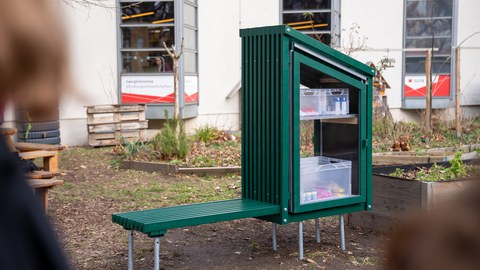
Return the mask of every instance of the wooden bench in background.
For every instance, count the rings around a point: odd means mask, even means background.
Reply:
[[[4,136],[8,145],[12,152],[17,152],[20,157],[27,160],[31,160],[39,158],[43,158],[43,171],[36,171],[27,174],[27,182],[34,190],[36,196],[45,212],[48,210],[48,194],[50,189],[56,186],[65,184],[63,180],[51,179],[52,178],[59,173],[59,168],[58,164],[59,158],[59,152],[63,150],[66,147],[59,145],[54,145],[20,142],[14,143],[11,137],[17,133],[17,130],[13,128],[0,128],[0,135]]]
[[[48,209],[48,194],[50,189],[54,187],[59,185],[63,185],[64,181],[63,180],[53,179],[31,179],[27,180],[28,184],[35,190],[35,194],[45,212],[46,213]]]
[[[48,172],[52,172],[55,173],[59,171],[58,165],[59,153],[58,151],[53,151],[38,150],[34,151],[24,152],[19,152],[19,156],[24,159],[27,160],[31,160],[39,158],[43,158],[43,170]]]

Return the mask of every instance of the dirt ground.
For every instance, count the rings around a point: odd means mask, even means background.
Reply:
[[[176,176],[163,175],[118,169],[112,161],[112,156],[109,149],[88,149],[78,148],[64,151],[61,156],[60,165],[64,175],[57,177],[64,180],[66,184],[53,190],[50,195],[49,216],[58,235],[73,269],[127,269],[127,232],[120,226],[111,222],[112,213],[157,207],[238,197],[240,193],[238,186],[240,177],[233,175],[217,178],[208,177]],[[321,218],[321,245],[314,242],[314,221],[306,221],[304,228],[304,236],[305,260],[298,260],[298,228],[296,224],[277,226],[277,236],[278,248],[276,252],[271,249],[271,224],[254,219],[248,219],[170,230],[161,240],[161,265],[163,269],[376,269],[381,268],[384,252],[385,236],[375,232],[346,226],[347,252],[342,252],[339,246],[339,230],[337,217]],[[153,269],[153,240],[136,232],[135,238],[134,269]]]

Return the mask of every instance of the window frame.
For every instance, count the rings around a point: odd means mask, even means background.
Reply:
[[[403,29],[402,40],[403,48],[407,48],[407,40],[422,39],[431,40],[432,35],[420,36],[408,36],[407,25],[407,21],[417,21],[424,20],[426,21],[442,19],[447,19],[451,20],[451,24],[450,35],[434,35],[434,39],[446,39],[450,38],[450,42],[449,46],[450,50],[449,54],[436,52],[432,52],[432,62],[437,57],[443,59],[450,58],[448,68],[449,72],[441,72],[435,73],[432,71],[432,77],[434,78],[441,75],[447,75],[450,77],[449,96],[436,96],[432,97],[432,108],[446,108],[452,105],[454,94],[452,90],[454,86],[455,78],[454,68],[455,58],[453,50],[457,40],[457,32],[456,34],[458,15],[458,0],[451,0],[452,6],[451,16],[414,17],[407,17],[407,2],[425,2],[428,0],[403,0],[403,6],[404,12],[402,17],[403,23]],[[402,109],[421,109],[425,108],[425,97],[405,97],[405,78],[408,76],[426,76],[425,72],[421,73],[415,73],[407,72],[406,67],[408,58],[426,58],[425,54],[421,55],[407,55],[410,53],[403,50],[402,55]]]
[[[331,0],[331,5],[330,9],[315,9],[293,10],[284,10],[283,5],[283,0],[279,0],[279,20],[280,24],[283,24],[283,14],[295,14],[307,12],[318,13],[330,13],[330,30],[309,31],[299,30],[301,32],[305,34],[329,34],[331,39],[330,40],[330,44],[326,44],[332,47],[340,47],[341,32],[340,15],[340,0]]]
[[[195,35],[196,51],[194,49],[196,61],[195,72],[184,72],[185,68],[185,57],[181,57],[178,66],[178,71],[179,75],[178,80],[180,115],[181,118],[190,118],[198,116],[198,109],[199,99],[195,102],[185,103],[185,76],[195,76],[197,80],[197,93],[199,93],[198,80],[199,69],[198,60],[198,1],[194,0],[142,0],[141,3],[146,2],[172,2],[174,6],[174,19],[173,23],[165,23],[160,26],[173,27],[175,50],[180,51],[185,26],[184,19],[184,5],[189,5],[195,7],[195,27],[188,26],[189,29],[195,30]],[[126,52],[163,52],[167,50],[160,47],[156,48],[123,48],[123,39],[122,28],[129,27],[147,27],[153,25],[150,23],[139,23],[123,24],[122,19],[122,3],[139,3],[139,0],[116,0],[117,10],[117,21],[116,25],[117,43],[117,89],[118,103],[122,104],[122,76],[173,76],[173,72],[150,73],[146,72],[123,72],[123,63],[122,54]],[[148,103],[147,119],[164,119],[164,109],[173,110],[173,103]]]

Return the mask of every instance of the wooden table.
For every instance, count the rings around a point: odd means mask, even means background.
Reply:
[[[46,213],[48,209],[48,195],[49,189],[59,185],[63,185],[64,181],[63,180],[51,179],[30,179],[26,181],[28,182],[28,184],[35,190],[35,194],[45,212]]]

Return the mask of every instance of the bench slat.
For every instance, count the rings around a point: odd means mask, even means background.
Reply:
[[[58,155],[58,152],[56,151],[52,151],[38,150],[36,151],[22,152],[18,155],[24,159],[30,160],[28,159],[33,159],[45,157],[52,157]]]
[[[112,215],[112,221],[121,225],[126,229],[131,230],[136,230],[148,234],[149,236],[163,234],[169,229],[226,221],[237,219],[248,218],[272,215],[280,213],[280,206],[253,200],[243,199],[236,200],[231,200],[179,206],[161,208],[148,210],[120,213]]]

